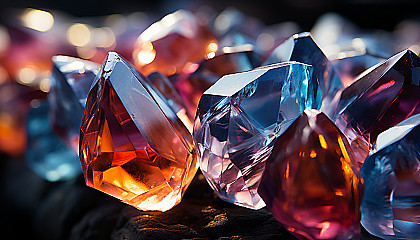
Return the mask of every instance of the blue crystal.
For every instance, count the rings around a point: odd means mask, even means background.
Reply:
[[[50,115],[52,124],[54,129],[64,141],[68,145],[76,152],[78,152],[78,136],[85,104],[90,87],[98,71],[100,66],[92,62],[72,57],[64,56],[56,56],[52,58],[53,63],[53,67],[51,79],[51,89],[47,96],[50,106]]]
[[[415,115],[379,135],[372,151],[364,163],[361,169],[361,173],[365,183],[365,192],[361,206],[362,216],[361,222],[368,232],[379,237],[387,239],[420,239],[420,127],[420,115]]]
[[[313,66],[315,75],[319,81],[321,92],[325,102],[329,103],[343,86],[340,79],[331,66],[327,58],[308,32],[303,32],[305,33],[296,34],[287,39],[274,50],[263,64],[264,65],[275,63],[290,61],[295,61],[311,65]]]
[[[73,151],[64,144],[52,129],[48,116],[49,106],[47,101],[41,101],[38,106],[31,108],[27,117],[27,126],[28,142],[26,154],[26,160],[29,166],[36,174],[45,179],[52,182],[69,180],[74,178],[81,173],[81,169],[78,157]],[[34,100],[36,104],[38,100]]]
[[[273,140],[282,132],[306,109],[319,108],[321,104],[321,97],[319,87],[310,65],[293,62],[288,62],[267,66],[244,72],[224,76],[220,79],[204,93],[200,100],[197,112],[193,135],[199,155],[200,168],[210,185],[223,200],[246,207],[256,209],[263,207],[264,203],[257,192],[260,178],[267,158],[271,151]]]

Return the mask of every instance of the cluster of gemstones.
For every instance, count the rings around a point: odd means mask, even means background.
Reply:
[[[314,35],[319,37],[322,31],[285,33],[265,48],[242,25],[246,17],[232,10],[221,13],[233,20],[221,29],[217,21],[205,24],[191,12],[179,10],[152,24],[139,35],[133,47],[131,59],[109,51],[101,66],[93,62],[63,55],[54,56],[48,100],[40,102],[28,115],[28,141],[27,159],[34,170],[50,181],[70,179],[80,173],[79,157],[87,185],[113,196],[139,209],[167,211],[180,202],[185,191],[199,168],[214,191],[221,199],[240,206],[257,210],[266,207],[281,224],[299,239],[357,239],[360,235],[360,223],[369,233],[388,239],[420,239],[420,116],[420,57],[408,48],[391,54],[373,55],[363,38],[354,38],[348,47],[337,40],[335,49],[316,44]]]

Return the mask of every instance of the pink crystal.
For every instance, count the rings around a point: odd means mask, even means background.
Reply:
[[[300,239],[351,239],[357,237],[360,233],[360,203],[362,195],[362,181],[352,152],[346,138],[326,115],[316,110],[305,110],[285,132],[277,138],[271,154],[267,161],[265,170],[262,177],[258,192],[275,218],[280,222],[293,234]]]

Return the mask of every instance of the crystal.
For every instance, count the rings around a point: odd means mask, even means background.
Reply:
[[[364,163],[361,169],[361,174],[364,180],[366,191],[364,195],[361,207],[362,217],[361,223],[369,233],[385,239],[419,239],[420,233],[420,156],[419,152],[420,146],[420,115],[415,115],[403,121],[397,125],[385,131],[379,135],[371,152]]]
[[[257,191],[261,175],[267,158],[271,151],[272,143],[276,136],[286,129],[289,124],[306,109],[320,107],[321,99],[319,88],[311,66],[294,62],[289,62],[267,66],[244,72],[224,76],[220,79],[203,94],[198,107],[193,135],[199,157],[200,168],[210,185],[221,199],[247,208],[258,209],[265,205]]]
[[[54,129],[65,143],[78,154],[79,134],[81,121],[88,93],[91,85],[95,77],[99,70],[99,65],[92,62],[72,57],[64,56],[55,56],[52,58],[53,64],[53,68],[51,78],[51,87],[49,93],[47,94],[50,107],[50,117]]]
[[[177,76],[174,85],[180,94],[187,106],[187,109],[190,114],[194,116],[198,106],[199,101],[203,93],[220,78],[225,75],[250,70],[261,65],[261,56],[253,51],[253,47],[250,45],[241,45],[234,47],[226,47],[211,55],[207,59],[195,64],[191,64],[181,73]]]
[[[131,65],[120,57],[117,53],[110,52],[94,82],[88,96],[80,130],[80,157],[85,179],[87,185],[113,196],[124,202],[142,210],[167,210],[179,203],[184,192],[194,176],[198,167],[191,135],[161,95],[150,86],[147,79]]]
[[[211,50],[212,44],[216,44],[216,40],[205,26],[198,24],[196,17],[190,12],[186,10],[180,10],[167,15],[159,21],[154,23],[148,28],[140,34],[134,46],[133,59],[137,67],[145,74],[150,74],[151,72],[158,71],[168,76],[181,71],[188,62],[192,62],[201,61]]]
[[[49,105],[47,100],[37,100],[32,103],[33,107],[29,111],[27,118],[27,139],[28,137],[27,149],[25,155],[28,166],[39,176],[51,182],[62,181],[73,179],[81,173],[81,168],[78,159],[77,154],[64,144],[53,130],[48,117]]]
[[[363,191],[362,181],[349,144],[343,134],[325,114],[316,110],[305,110],[290,126],[285,132],[276,139],[272,152],[267,161],[258,191],[272,214],[290,232],[300,239],[357,239],[360,235],[360,204]]]
[[[367,155],[371,145],[375,141],[378,134],[411,116],[420,112],[420,98],[417,97],[420,92],[419,84],[420,80],[420,58],[410,50],[406,50],[397,54],[383,62],[367,70],[358,77],[353,83],[343,90],[338,106],[338,110],[335,122],[337,125],[350,140],[352,145],[356,152],[358,161],[362,163]]]
[[[312,38],[310,32],[303,32],[305,33],[295,34],[286,40],[281,44],[275,48],[263,65],[266,65],[274,63],[290,61],[295,61],[312,65],[316,76],[319,81],[319,84],[324,101],[328,103],[343,86],[340,79],[331,66],[327,58]]]
[[[167,101],[169,105],[179,118],[184,124],[190,132],[192,132],[194,119],[193,115],[187,111],[187,108],[185,103],[175,88],[171,81],[166,76],[159,72],[153,72],[147,76],[147,77],[158,90],[160,91]]]

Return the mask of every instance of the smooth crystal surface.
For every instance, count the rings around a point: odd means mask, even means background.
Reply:
[[[352,146],[358,149],[358,161],[363,162],[369,150],[371,145],[379,134],[409,117],[420,112],[420,98],[417,97],[420,92],[420,58],[410,50],[406,50],[397,54],[383,62],[367,70],[363,73],[350,85],[342,92],[340,100],[338,104],[338,113],[336,117],[335,123],[351,141]]]
[[[187,109],[194,117],[202,94],[220,78],[225,75],[240,72],[251,70],[261,65],[261,57],[250,48],[250,45],[240,45],[242,46],[230,47],[226,47],[207,59],[195,64],[192,64],[181,73],[177,77],[174,84],[187,106]]]
[[[372,234],[385,239],[420,239],[420,156],[419,152],[420,146],[420,115],[415,115],[382,133],[378,137],[374,147],[361,168],[361,173],[364,180],[366,189],[361,206],[362,216],[361,222],[365,229]]]
[[[363,191],[362,181],[351,149],[346,138],[328,117],[323,113],[316,110],[305,110],[290,126],[285,132],[276,139],[272,152],[267,161],[258,191],[272,214],[289,231],[300,239],[357,239],[360,235],[360,203]]]
[[[308,32],[297,34],[295,34],[286,40],[281,44],[275,48],[263,65],[266,65],[274,63],[290,61],[295,61],[312,65],[314,69],[315,74],[318,79],[322,95],[327,104],[343,86],[340,79],[331,66],[327,58]]]
[[[141,33],[134,46],[133,57],[134,62],[141,72],[147,75],[157,70],[167,76],[182,71],[186,63],[199,61],[203,60],[206,54],[212,51],[208,49],[210,44],[217,44],[215,39],[207,28],[199,24],[194,14],[186,10],[180,10],[167,15],[159,21],[154,23]]]
[[[259,209],[265,205],[257,191],[261,176],[266,160],[272,149],[272,143],[276,135],[284,131],[293,119],[300,115],[305,109],[316,108],[320,106],[321,98],[318,85],[311,66],[294,62],[289,62],[255,69],[250,71],[227,75],[220,79],[203,94],[199,104],[193,134],[199,157],[200,168],[210,185],[223,200],[242,206],[255,209]]]
[[[51,125],[48,117],[49,107],[48,101],[42,100],[37,106],[30,109],[27,118],[27,135],[28,139],[25,157],[29,167],[39,176],[51,182],[62,181],[73,179],[81,173],[81,168],[78,159],[77,154],[64,144],[51,127]]]
[[[99,70],[100,66],[92,62],[68,56],[55,56],[52,58],[53,64],[53,68],[51,78],[51,87],[48,96],[47,94],[50,107],[50,116],[53,128],[59,135],[63,141],[78,154],[79,134],[81,121],[88,93],[95,77]]]
[[[148,84],[149,81],[116,53],[110,52],[108,56],[96,78],[88,96],[80,132],[80,158],[87,185],[111,195],[126,203],[142,210],[167,210],[179,203],[184,192],[194,176],[198,167],[191,135],[161,95]]]

